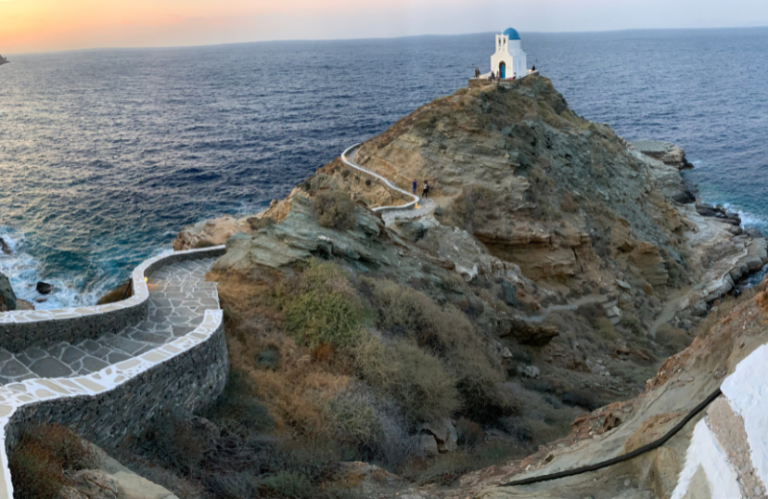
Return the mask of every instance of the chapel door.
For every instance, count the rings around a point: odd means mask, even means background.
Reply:
[[[506,77],[506,70],[505,63],[503,62],[501,62],[499,67],[499,71],[500,79],[505,79]]]

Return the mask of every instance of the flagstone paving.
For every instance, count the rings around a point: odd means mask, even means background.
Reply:
[[[147,319],[133,326],[127,327],[116,334],[106,334],[95,340],[89,339],[73,344],[63,342],[48,348],[32,347],[16,355],[0,347],[0,385],[11,383],[33,378],[57,378],[78,376],[98,371],[108,366],[137,356],[189,333],[203,321],[205,309],[218,309],[219,305],[215,282],[205,282],[205,275],[216,258],[175,263],[162,268],[149,275],[147,283],[149,290],[149,311]]]

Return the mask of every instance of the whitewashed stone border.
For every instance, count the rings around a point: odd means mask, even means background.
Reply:
[[[341,156],[342,162],[348,166],[369,176],[381,182],[387,187],[393,190],[409,199],[413,199],[409,203],[399,206],[386,206],[374,208],[371,211],[378,212],[382,212],[398,210],[407,210],[411,209],[419,202],[421,198],[409,192],[398,187],[389,180],[371,171],[364,168],[347,158],[347,155],[352,151],[358,148],[362,144],[356,144],[344,151]]]
[[[190,333],[136,357],[121,362],[94,373],[79,377],[48,379],[31,379],[0,387],[0,499],[13,499],[13,491],[8,459],[8,450],[16,443],[18,430],[15,426],[30,420],[39,420],[44,417],[49,421],[56,420],[58,404],[67,407],[61,411],[71,414],[80,405],[96,404],[101,405],[111,399],[125,402],[125,411],[129,411],[130,399],[135,404],[143,404],[142,410],[131,413],[127,417],[144,420],[181,398],[195,401],[185,408],[191,409],[213,400],[223,391],[229,367],[223,328],[223,312],[219,310],[206,310],[203,322]],[[133,305],[147,301],[149,294],[144,278],[144,273],[173,262],[187,259],[195,253],[209,254],[225,250],[223,246],[201,250],[165,253],[142,263],[133,273],[135,296],[128,300]],[[155,384],[172,385],[174,380],[182,381],[189,394],[170,394],[163,391],[163,386],[139,386],[143,380],[150,380]],[[120,440],[124,435],[113,433],[103,439]],[[82,414],[81,420],[93,419],[94,414]],[[115,310],[111,306],[91,308]],[[53,314],[43,320],[57,320]],[[24,415],[28,409],[32,416]],[[190,384],[187,380],[198,380]],[[43,414],[35,414],[39,409]]]
[[[180,252],[167,251],[157,256],[144,261],[132,272],[133,296],[125,300],[112,304],[60,309],[47,311],[29,310],[20,310],[0,313],[0,346],[12,352],[17,353],[32,346],[39,346],[43,347],[64,341],[74,343],[80,340],[99,337],[107,333],[116,333],[126,327],[144,320],[147,316],[149,292],[145,279],[147,273],[180,260],[196,259],[224,254],[225,246],[214,247]]]

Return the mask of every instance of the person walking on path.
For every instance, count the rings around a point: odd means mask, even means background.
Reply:
[[[424,198],[428,197],[429,191],[429,187],[428,182],[426,179],[424,182],[422,194],[422,198],[423,196]]]
[[[416,195],[417,189],[417,181],[415,178],[412,183],[412,192],[415,196]]]

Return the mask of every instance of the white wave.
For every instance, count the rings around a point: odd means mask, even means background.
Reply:
[[[48,310],[75,307],[95,304],[102,295],[118,284],[106,281],[85,292],[80,291],[61,279],[44,279],[53,286],[53,292],[48,295],[43,295],[37,292],[36,283],[42,280],[42,263],[25,251],[24,234],[7,227],[0,227],[0,235],[6,243],[11,251],[11,256],[0,252],[0,273],[7,276],[17,297],[32,303],[38,310]]]
[[[768,229],[768,219],[741,209],[736,205],[724,202],[723,207],[728,211],[737,213],[741,219],[743,228]]]

